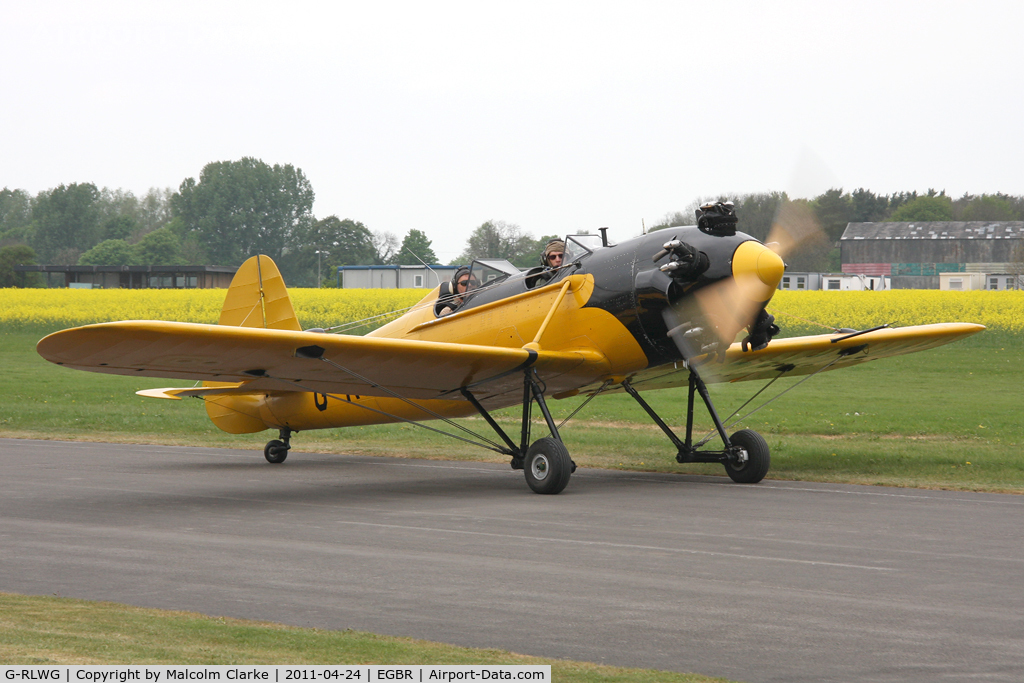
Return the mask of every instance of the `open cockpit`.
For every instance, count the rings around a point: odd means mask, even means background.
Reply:
[[[557,267],[537,266],[523,270],[504,259],[476,259],[465,269],[460,269],[457,277],[466,281],[466,285],[459,292],[453,291],[453,286],[457,288],[457,283],[443,283],[438,301],[449,301],[461,296],[457,310],[464,310],[519,294],[561,280],[568,275],[580,270],[588,258],[598,250],[609,246],[604,235],[590,234],[574,234],[565,237],[562,265]],[[442,315],[443,305],[439,304],[436,309],[438,316]]]

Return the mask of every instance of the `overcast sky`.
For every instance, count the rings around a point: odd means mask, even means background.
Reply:
[[[624,239],[702,196],[776,190],[810,197],[833,186],[881,192],[944,189],[950,194],[1024,193],[1024,2],[1010,2],[541,2],[176,2],[0,1],[0,186],[37,191],[81,181],[142,194],[150,187],[175,188],[209,162],[249,156],[301,168],[314,186],[318,219],[333,214],[402,236],[411,228],[424,229],[444,263],[458,255],[472,229],[489,218],[518,224],[536,236],[609,226],[613,239]]]

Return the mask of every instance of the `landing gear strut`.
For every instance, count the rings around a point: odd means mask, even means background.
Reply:
[[[521,442],[517,446],[467,388],[462,388],[461,392],[505,443],[507,447],[501,451],[511,457],[510,466],[514,469],[523,469],[527,483],[534,492],[541,494],[558,494],[565,488],[576,467],[562,441],[546,403],[535,369],[531,368],[524,373],[524,391],[521,433]],[[552,436],[539,439],[529,447],[532,405],[535,400],[538,404]]]
[[[634,398],[672,442],[677,449],[676,461],[680,463],[700,462],[705,463],[722,462],[728,475],[734,482],[750,484],[760,482],[766,475],[770,467],[770,456],[768,444],[761,435],[754,431],[745,429],[728,436],[714,406],[706,386],[694,369],[690,368],[686,434],[685,441],[680,440],[631,385],[628,380],[622,382],[623,389]],[[693,415],[696,392],[700,395],[724,444],[724,449],[720,451],[710,451],[700,450],[701,444],[694,446],[692,441]]]
[[[268,462],[274,464],[279,464],[284,462],[290,449],[290,442],[291,430],[287,428],[281,428],[279,431],[279,440],[271,440],[265,445],[264,452],[265,457]]]

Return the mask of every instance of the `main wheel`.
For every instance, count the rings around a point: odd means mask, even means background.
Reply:
[[[265,458],[269,463],[276,464],[283,463],[287,456],[289,448],[283,441],[277,440],[271,440],[266,445],[264,451]]]
[[[725,462],[725,468],[727,473],[734,482],[751,484],[759,482],[766,476],[770,466],[770,456],[768,444],[761,435],[754,431],[745,429],[737,432],[730,437],[732,444],[746,450],[747,458],[744,463]]]
[[[573,463],[565,446],[559,441],[553,438],[546,437],[538,440],[529,448],[524,463],[524,470],[527,483],[534,492],[541,494],[556,494],[562,491],[568,483],[573,469]]]

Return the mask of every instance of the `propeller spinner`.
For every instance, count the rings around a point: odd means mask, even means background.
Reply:
[[[663,313],[669,334],[684,357],[690,359],[706,354],[721,355],[745,328],[749,333],[743,340],[744,351],[749,346],[756,350],[763,348],[778,331],[773,318],[765,310],[785,272],[785,256],[808,241],[819,238],[822,232],[808,206],[786,202],[776,216],[766,244],[753,240],[742,241],[732,252],[727,273],[723,271],[717,280],[703,284],[695,277],[708,269],[708,255],[676,239],[665,244],[663,250],[655,255],[655,261],[671,253],[672,261],[660,268],[679,282],[684,278],[689,279],[682,296],[678,296]],[[735,233],[722,224],[727,220],[736,223],[732,204],[704,205],[698,213],[699,226],[705,234],[727,237]],[[708,216],[728,216],[710,229],[701,227],[700,222]],[[710,257],[721,260],[728,252],[720,252]]]

